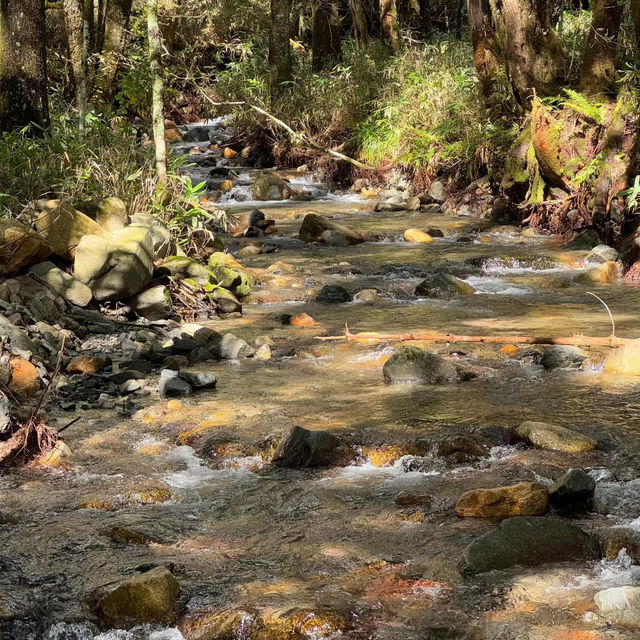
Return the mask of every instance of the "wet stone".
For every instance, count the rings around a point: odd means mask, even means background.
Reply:
[[[617,625],[633,627],[640,627],[640,587],[634,586],[624,586],[620,587],[615,587],[603,590],[595,594],[594,599],[600,614],[610,623]]]
[[[516,435],[522,440],[538,448],[555,451],[560,451],[568,453],[578,453],[590,451],[597,447],[597,442],[591,438],[571,429],[561,426],[542,422],[526,421],[519,426],[515,430]]]
[[[546,348],[541,360],[542,365],[546,370],[561,369],[579,369],[588,358],[588,354],[579,348],[570,346],[553,345]]]
[[[330,466],[336,463],[340,446],[340,442],[336,436],[325,431],[311,431],[295,425],[285,437],[275,454],[273,461],[274,466],[298,468],[303,467],[321,467]]]
[[[181,372],[179,375],[183,379],[196,391],[205,390],[215,389],[217,382],[215,375],[206,372],[200,373]]]
[[[584,512],[589,510],[592,506],[596,483],[594,479],[584,471],[577,469],[570,469],[557,480],[549,492],[550,503],[558,510],[568,512]]]
[[[464,517],[481,517],[488,518],[495,517],[528,516],[542,515],[547,511],[548,503],[548,490],[546,486],[538,483],[520,483],[511,486],[474,490],[467,492],[460,497],[456,506],[456,515]]]
[[[454,365],[437,355],[412,346],[405,346],[397,350],[385,364],[383,368],[384,381],[390,384],[444,384],[457,382],[459,378],[458,371]]]
[[[192,389],[189,383],[178,375],[177,371],[167,369],[163,369],[161,373],[159,385],[159,393],[162,398],[171,397],[182,397],[190,395],[192,393]]]
[[[317,301],[326,304],[338,304],[350,302],[352,298],[351,294],[343,287],[338,285],[325,285],[317,296]]]

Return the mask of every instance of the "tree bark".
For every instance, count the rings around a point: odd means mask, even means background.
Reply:
[[[363,4],[363,0],[349,0],[349,8],[352,20],[354,37],[357,48],[364,49],[368,44],[369,36],[367,19]]]
[[[0,0],[0,132],[28,126],[31,122],[43,127],[48,126],[49,116],[47,89],[45,34],[45,7],[44,0]]]
[[[91,0],[84,0],[83,5],[82,39],[81,66],[80,75],[77,81],[77,101],[79,113],[79,134],[82,139],[85,134],[86,118],[88,103],[88,89],[87,85],[90,38],[90,14],[92,10],[92,5]]]
[[[101,102],[106,105],[111,105],[115,97],[117,85],[117,78],[126,41],[126,32],[128,27],[132,4],[132,0],[108,0],[106,8],[106,19],[104,41],[102,52],[101,62],[97,84],[97,89],[100,95]]]
[[[339,60],[341,52],[340,23],[339,9],[337,0],[318,0],[314,3],[312,19],[312,72],[317,72]]]
[[[640,0],[630,0],[631,11],[632,19],[634,25],[636,40],[636,46],[640,48]]]
[[[152,107],[153,133],[155,148],[155,161],[159,185],[164,186],[167,181],[166,150],[163,107],[163,90],[164,86],[162,68],[161,52],[162,48],[162,38],[157,15],[158,0],[147,0],[147,15],[148,37],[149,57],[152,76]]]
[[[291,0],[271,0],[271,27],[268,56],[270,72],[270,89],[272,98],[277,97],[281,92],[284,85],[291,81],[291,55],[290,36],[291,24],[290,20],[291,8]]]
[[[590,30],[584,57],[581,79],[581,90],[588,95],[596,95],[608,93],[615,89],[615,85],[617,78],[616,61],[618,46],[618,37],[621,25],[623,12],[623,2],[619,0],[594,0],[591,29]]]
[[[480,90],[488,107],[493,93],[493,86],[499,67],[495,34],[491,18],[491,10],[489,0],[467,0],[467,6],[472,44],[474,53],[474,62],[480,85]]]
[[[432,0],[419,0],[420,12],[420,30],[422,37],[426,40],[431,35],[432,29],[432,25],[431,16],[432,18],[431,4]]]
[[[552,95],[556,93],[563,76],[563,56],[561,46],[552,27],[548,0],[490,0],[492,15],[501,49],[507,74],[516,97],[522,106],[526,106],[534,90],[541,96]]]
[[[398,24],[396,0],[379,0],[382,39],[390,46],[391,50],[396,54],[399,50],[399,28]]]
[[[84,4],[84,0],[63,0],[63,7],[67,40],[71,64],[74,89],[77,102],[78,96],[78,84],[82,75],[83,36]]]

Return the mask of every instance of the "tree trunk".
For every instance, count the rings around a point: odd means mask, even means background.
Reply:
[[[362,49],[367,48],[369,36],[367,19],[363,4],[363,0],[349,0],[349,6],[353,27],[354,38],[357,48]]]
[[[422,37],[426,40],[430,37],[432,29],[431,14],[431,4],[432,0],[419,0],[420,12],[420,29]]]
[[[455,20],[455,31],[457,39],[462,39],[463,24],[464,18],[464,12],[465,0],[457,0],[457,4]]]
[[[561,46],[552,27],[548,0],[490,0],[492,15],[504,60],[506,71],[515,95],[522,106],[526,106],[532,95],[534,90],[541,96],[552,95],[556,93],[562,79],[563,57]]]
[[[88,91],[87,87],[90,38],[90,13],[92,9],[91,0],[84,0],[83,8],[82,37],[81,66],[80,75],[76,82],[77,84],[77,99],[79,114],[79,133],[81,138],[85,136],[86,117],[88,102]]]
[[[339,9],[337,0],[318,0],[313,6],[312,27],[312,72],[318,72],[327,66],[332,65],[339,60],[341,51],[340,30],[340,21]]]
[[[47,126],[49,117],[47,87],[45,36],[45,7],[44,0],[0,0],[0,131],[7,131],[26,126],[33,122],[40,126]]]
[[[271,0],[271,28],[268,54],[270,73],[270,89],[272,98],[280,94],[284,84],[291,81],[291,57],[290,34],[291,24],[290,20],[291,8],[291,0]]]
[[[623,12],[623,0],[594,0],[592,23],[585,51],[581,79],[581,90],[588,95],[598,95],[615,91],[615,85],[617,78],[616,61],[618,46],[618,37],[621,25]]]
[[[493,93],[493,85],[499,66],[496,51],[495,32],[492,24],[489,0],[467,0],[467,6],[471,36],[474,53],[474,61],[479,80],[481,92],[488,107]]]
[[[636,46],[640,48],[640,0],[630,0],[631,5],[631,9],[632,19],[634,25],[636,40]]]
[[[111,105],[115,97],[117,86],[117,78],[126,40],[126,32],[128,27],[132,4],[132,0],[108,0],[106,8],[106,19],[104,41],[100,68],[97,83],[97,87],[102,103],[106,105]]]
[[[167,183],[166,149],[164,126],[163,101],[163,79],[161,53],[162,49],[162,38],[157,15],[158,0],[147,0],[147,15],[148,35],[149,57],[152,76],[152,112],[156,167],[159,185],[163,186]]]
[[[63,0],[63,5],[66,33],[70,58],[72,71],[74,93],[76,97],[76,101],[78,104],[78,86],[82,73],[83,38],[84,0]]]
[[[381,29],[382,38],[390,47],[395,54],[399,51],[399,28],[398,24],[396,0],[379,0],[380,11]]]

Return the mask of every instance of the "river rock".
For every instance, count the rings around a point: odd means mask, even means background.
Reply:
[[[338,247],[345,247],[349,246],[349,239],[346,234],[336,230],[328,229],[322,232],[321,241],[331,246]]]
[[[548,450],[559,451],[570,453],[580,453],[590,451],[597,447],[597,442],[591,438],[571,429],[557,425],[542,422],[526,421],[515,429],[516,435],[521,439],[535,447]]]
[[[524,482],[515,485],[486,489],[480,489],[469,491],[462,495],[456,505],[455,511],[458,516],[488,518],[492,517],[529,516],[543,515],[548,509],[548,490],[545,485],[537,483],[528,483]]]
[[[392,384],[445,384],[459,381],[458,369],[452,364],[438,355],[428,352],[414,346],[404,346],[397,350],[384,364],[383,371],[385,382]]]
[[[603,590],[595,594],[594,600],[602,617],[611,624],[623,626],[636,627],[640,627],[640,587],[634,586],[624,586],[620,587],[614,587]]]
[[[611,261],[617,261],[619,256],[618,251],[612,247],[605,244],[599,244],[590,251],[586,258],[587,262],[596,263],[605,263]]]
[[[632,519],[640,518],[640,479],[636,479],[623,482],[616,482],[602,481],[597,483],[594,498],[594,510],[601,515],[612,515]]]
[[[236,359],[244,357],[249,357],[254,355],[255,351],[247,342],[231,333],[227,333],[220,336],[209,344],[209,348],[213,352],[215,356],[221,359]]]
[[[430,186],[427,193],[428,198],[433,202],[441,204],[443,203],[446,197],[445,186],[441,181],[433,181]]]
[[[93,297],[93,293],[89,287],[59,268],[50,262],[43,262],[32,267],[29,273],[53,291],[62,296],[71,303],[81,307],[86,307],[91,301]]]
[[[180,280],[191,280],[198,285],[205,285],[211,282],[217,282],[216,278],[209,268],[194,260],[185,256],[171,256],[162,263],[159,270]]]
[[[311,213],[304,217],[299,233],[299,237],[303,242],[321,242],[323,233],[328,230],[332,231],[336,231],[342,234],[347,238],[350,245],[361,244],[364,240],[360,234],[353,230],[341,224],[325,218],[317,214]]]
[[[220,313],[225,314],[238,313],[242,313],[243,306],[232,292],[220,286],[215,286],[211,292],[207,293],[207,296],[214,302]]]
[[[589,510],[592,506],[596,483],[594,479],[587,473],[579,469],[570,469],[558,479],[549,491],[549,498],[551,503],[556,509],[567,512],[584,512]]]
[[[183,378],[179,375],[178,371],[170,369],[163,369],[160,374],[159,389],[159,394],[161,398],[172,397],[182,397],[190,395],[192,391],[190,384]]]
[[[245,269],[242,265],[229,254],[222,252],[215,252],[209,256],[208,263],[208,267],[215,276],[219,285],[239,296],[248,296],[254,283],[254,279],[249,270]]]
[[[627,556],[631,558],[634,564],[640,564],[640,531],[631,527],[615,526],[605,532],[604,536],[601,542],[603,554],[607,559],[612,561],[616,559],[623,550]]]
[[[132,309],[140,316],[152,321],[162,320],[171,316],[173,309],[171,294],[165,285],[159,285],[141,292],[128,301]]]
[[[609,284],[614,282],[618,279],[619,273],[617,262],[609,261],[598,265],[588,270],[576,278],[576,281],[583,284]]]
[[[120,198],[111,196],[102,199],[92,200],[84,204],[80,207],[84,213],[90,217],[95,221],[104,229],[108,231],[118,231],[124,228],[129,222],[129,218],[126,205]]]
[[[9,428],[11,424],[11,409],[9,401],[4,395],[0,394],[0,436],[2,436]],[[3,524],[3,519],[0,511],[0,524]]]
[[[103,370],[109,363],[109,358],[105,356],[97,356],[81,355],[75,357],[70,360],[66,368],[67,373],[72,374],[96,374]]]
[[[357,292],[354,296],[354,301],[363,304],[377,304],[382,302],[382,298],[378,290],[374,289],[364,289]]]
[[[77,278],[92,289],[94,297],[98,300],[124,300],[129,299],[141,291],[151,281],[154,267],[153,258],[153,243],[151,234],[147,229],[137,226],[130,226],[107,237],[95,235],[87,235],[83,236],[75,251],[74,273]]]
[[[417,286],[414,292],[416,296],[421,297],[446,299],[470,296],[475,295],[475,289],[464,281],[451,275],[444,273],[435,273],[430,275]]]
[[[99,603],[97,607],[97,614],[105,625],[120,629],[127,629],[139,624],[149,623],[160,624],[171,624],[177,618],[178,608],[179,583],[169,570],[163,567],[156,568],[123,581],[107,594]]]
[[[35,343],[28,337],[26,333],[16,326],[0,313],[0,337],[5,343],[5,348],[8,345],[10,353],[28,360],[32,355],[36,354],[38,350]]]
[[[154,259],[157,260],[165,259],[174,253],[175,249],[175,244],[172,238],[171,233],[164,223],[155,216],[148,214],[143,214],[139,213],[131,216],[131,225],[145,228],[151,233],[153,245]]]
[[[405,231],[403,235],[404,240],[409,243],[419,243],[421,244],[434,242],[433,238],[427,233],[419,229],[412,228]]]
[[[199,143],[204,142],[209,143],[210,139],[211,127],[198,125],[193,125],[186,128],[182,135],[182,140],[185,142]]]
[[[567,245],[569,249],[582,250],[590,250],[602,243],[601,242],[598,233],[595,229],[588,229],[575,236]]]
[[[559,369],[579,369],[589,357],[587,353],[577,347],[557,345],[551,345],[546,348],[542,357],[541,362],[542,366],[548,370]]]
[[[295,199],[304,199],[304,192],[294,186],[286,180],[274,175],[268,174],[263,174],[255,179],[252,189],[253,199],[257,201],[267,201]]]
[[[216,389],[217,381],[214,374],[205,372],[194,373],[186,372],[182,372],[178,375],[183,379],[186,380],[189,385],[196,391]]]
[[[73,260],[76,248],[84,236],[106,236],[108,232],[96,222],[67,203],[59,200],[51,200],[46,202],[45,206],[36,221],[36,229],[42,238],[51,248],[53,253],[69,261]]]
[[[292,316],[288,320],[288,324],[295,327],[310,327],[318,325],[318,322],[314,318],[307,314],[303,312]]]
[[[604,371],[612,374],[636,376],[640,374],[640,339],[637,339],[613,350],[607,357],[604,364]]]
[[[34,399],[41,389],[41,382],[39,373],[37,369],[31,362],[18,358],[10,360],[11,370],[11,376],[8,387],[11,392],[22,399]]]
[[[547,517],[517,517],[504,520],[494,529],[479,537],[466,548],[459,565],[461,572],[469,575],[518,566],[535,567],[557,562],[594,560],[600,557],[599,543],[595,538],[578,527],[565,520]]]
[[[338,304],[350,302],[352,298],[351,294],[343,287],[338,285],[325,285],[316,298],[317,302],[328,304]]]
[[[273,460],[274,465],[282,467],[301,468],[330,466],[335,463],[340,443],[337,437],[327,431],[311,431],[295,425],[285,437],[275,453]]]
[[[13,220],[0,220],[0,276],[12,275],[21,268],[29,267],[47,258],[51,253],[51,248],[41,236]]]

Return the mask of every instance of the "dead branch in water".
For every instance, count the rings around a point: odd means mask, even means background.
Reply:
[[[409,333],[393,334],[370,332],[351,333],[347,325],[345,328],[345,334],[340,336],[316,336],[315,340],[324,341],[343,341],[369,344],[389,342],[420,341],[438,343],[482,343],[505,344],[552,345],[581,346],[579,347],[600,346],[613,348],[623,346],[634,341],[634,339],[617,337],[613,335],[605,337],[598,337],[579,335],[567,337],[511,336],[466,335],[446,334],[430,331],[418,331]]]

